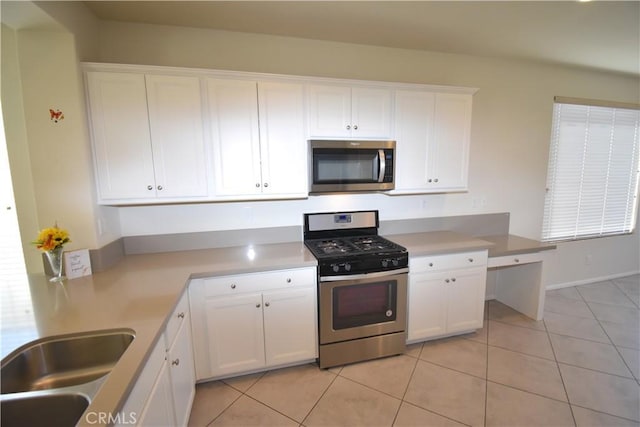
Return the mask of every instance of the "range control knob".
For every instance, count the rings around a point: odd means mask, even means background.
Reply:
[[[384,268],[388,267],[388,260],[382,260],[381,264],[383,268]]]
[[[393,266],[398,266],[399,262],[398,263],[398,259],[393,259],[392,262]]]
[[[350,271],[351,269],[351,265],[349,263],[345,263],[344,265],[344,269],[347,271]]]
[[[339,270],[340,269],[338,264],[334,264],[332,265],[332,269],[334,272],[338,272]]]

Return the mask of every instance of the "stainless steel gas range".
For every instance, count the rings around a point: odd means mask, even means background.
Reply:
[[[324,368],[401,353],[405,350],[408,262],[408,254],[405,248],[378,235],[379,220],[377,211],[332,212],[304,214],[304,243],[318,260],[319,348],[319,367]]]

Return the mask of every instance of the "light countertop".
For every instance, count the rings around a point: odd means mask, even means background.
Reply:
[[[514,255],[556,249],[556,245],[542,242],[536,240],[530,239],[515,235],[510,234],[506,235],[484,236],[481,238],[494,244],[489,249],[489,257],[498,257],[508,255]]]
[[[8,293],[3,293],[3,300],[13,303],[3,304],[2,327],[3,357],[12,350],[39,338],[92,331],[119,329],[134,330],[135,338],[104,382],[87,411],[111,413],[115,414],[126,399],[156,342],[160,338],[169,317],[191,278],[279,269],[297,268],[317,265],[316,260],[301,242],[128,256],[111,269],[88,276],[66,281],[61,285],[48,282],[48,278],[41,274],[28,277],[28,287],[23,283]]]
[[[494,244],[482,238],[476,238],[460,233],[448,231],[434,231],[430,232],[421,232],[417,233],[389,235],[384,237],[407,248],[410,256],[420,256],[486,249],[490,248]]]

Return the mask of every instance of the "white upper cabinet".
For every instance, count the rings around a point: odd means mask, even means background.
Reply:
[[[308,134],[310,138],[389,138],[392,134],[391,124],[392,106],[392,99],[391,90],[384,88],[355,87],[335,85],[307,85],[308,105]]]
[[[472,96],[466,93],[444,93],[408,90],[396,90],[395,95],[395,137],[397,142],[396,185],[393,194],[425,193],[434,192],[463,191],[467,190]]]
[[[89,72],[87,76],[87,81],[97,183],[100,200],[155,198],[155,182],[148,116],[145,78],[143,74],[100,72]]]
[[[303,89],[302,84],[218,79],[208,78],[207,85],[211,132],[214,150],[215,180],[215,196],[266,197],[307,197],[307,176],[306,141],[304,135],[304,116]]]
[[[99,204],[124,205],[239,200],[308,198],[308,139],[361,139],[396,140],[395,188],[387,194],[414,194],[463,191],[467,190],[472,96],[474,89],[423,85],[306,78],[248,73],[109,64],[85,64],[89,114]]]
[[[194,77],[166,76],[111,72],[87,72],[87,79],[92,133],[99,198],[100,203],[113,204],[152,201],[159,199],[185,199],[205,197],[208,192],[206,166],[206,156],[203,132],[203,118],[199,79]]]
[[[432,134],[434,115],[435,94],[430,92],[414,91],[396,91],[395,96],[396,161],[395,168],[395,191],[410,192],[423,192],[427,185],[427,170],[429,145],[432,139]]]
[[[209,111],[209,119],[213,146],[215,195],[247,195],[259,192],[262,184],[260,168],[260,149],[256,83],[251,81],[240,81],[209,78],[206,81]]]
[[[157,196],[170,198],[206,196],[208,191],[207,182],[205,146],[203,135],[203,117],[200,84],[200,79],[193,77],[184,77],[149,75],[146,78],[149,116],[156,183]]]
[[[429,145],[429,155],[427,173],[427,183],[430,188],[450,191],[467,189],[468,167],[469,158],[472,96],[465,94],[459,94],[437,93],[435,99],[435,113],[433,139]]]
[[[304,88],[302,84],[273,82],[258,82],[258,106],[260,125],[260,145],[262,172],[262,193],[274,196],[293,197],[306,197],[308,193],[307,152],[307,142],[305,137],[304,102]]]

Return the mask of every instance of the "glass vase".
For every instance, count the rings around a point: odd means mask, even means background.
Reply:
[[[63,252],[63,247],[58,247],[54,249],[44,252],[51,268],[52,276],[49,280],[51,282],[59,282],[63,281],[64,277],[62,274]]]

